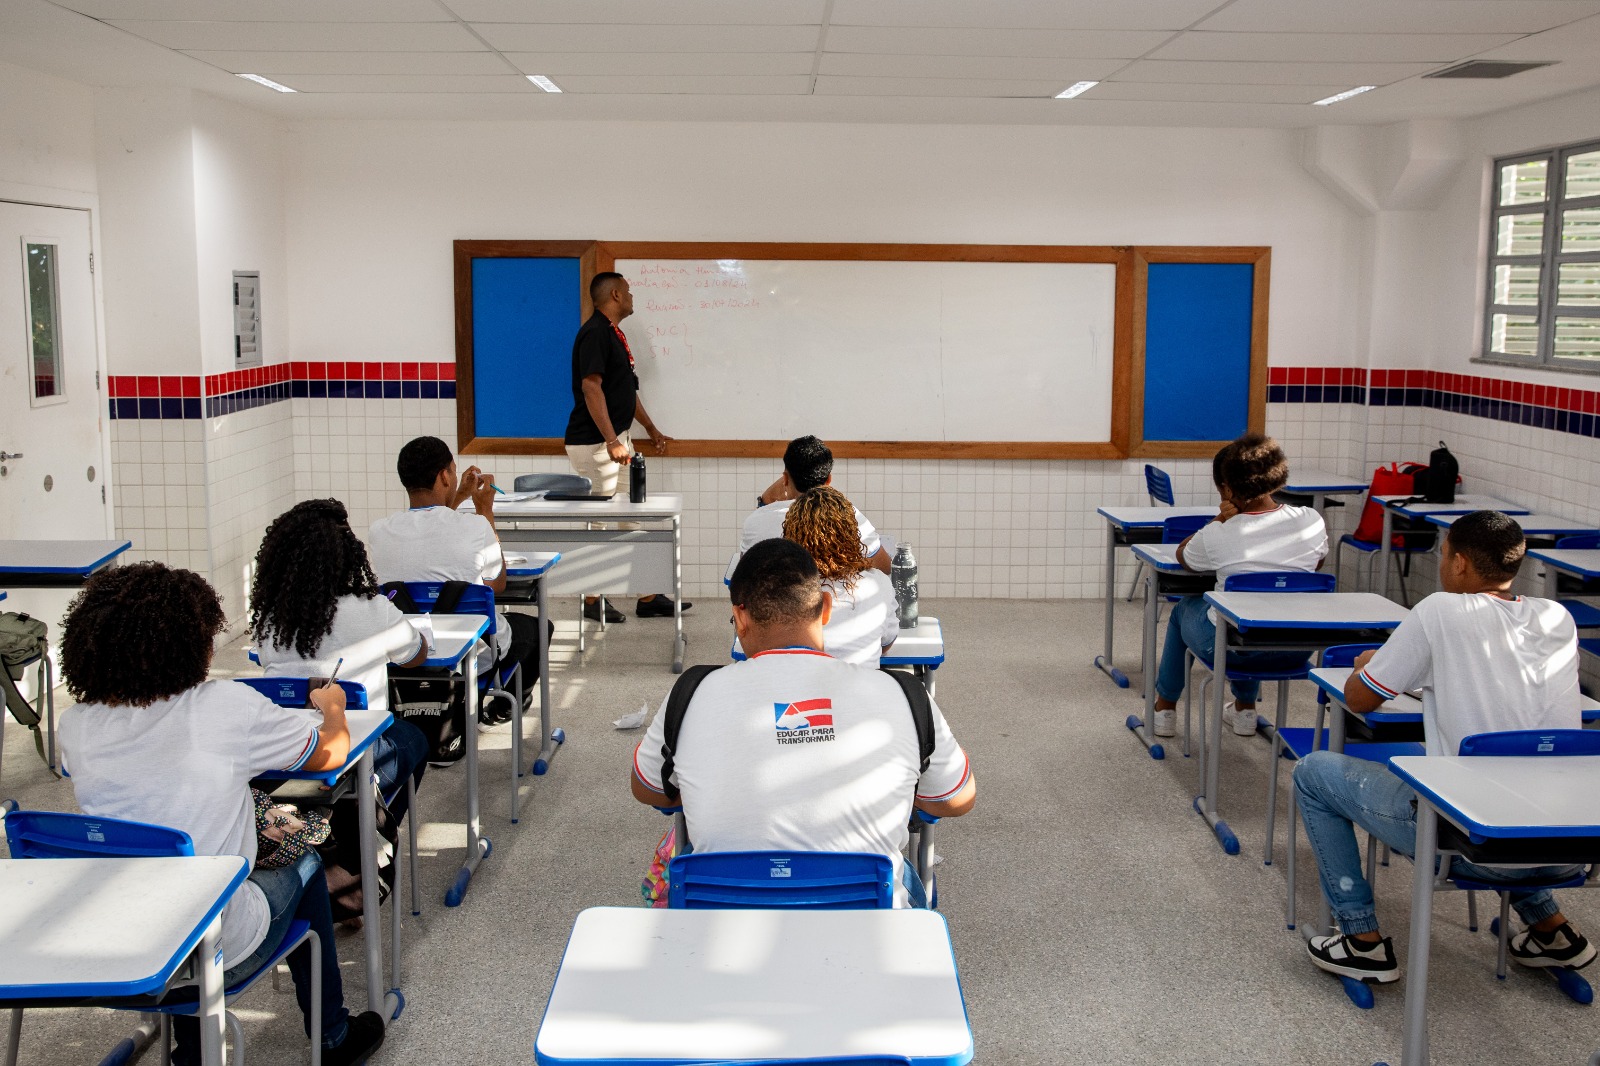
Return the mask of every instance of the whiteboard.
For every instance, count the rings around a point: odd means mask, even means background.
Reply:
[[[784,440],[808,433],[839,441],[1030,441],[1105,442],[1111,440],[1115,278],[1114,264],[914,261],[617,259],[614,267],[629,280],[635,313],[621,323],[637,362],[642,399],[657,425],[675,437],[720,440]]]

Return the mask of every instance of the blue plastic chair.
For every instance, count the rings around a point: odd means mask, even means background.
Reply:
[[[1172,507],[1176,504],[1170,477],[1166,472],[1147,463],[1144,467],[1144,474],[1147,492],[1151,505]],[[1126,601],[1131,602],[1136,594],[1145,565],[1141,559],[1136,567],[1134,577]]]
[[[888,857],[880,854],[773,851],[754,851],[680,855],[669,864],[669,909],[788,908],[827,909],[886,909],[894,907],[893,867]]]
[[[1201,528],[1210,523],[1212,519],[1207,516],[1190,516],[1169,517],[1162,522],[1162,544],[1178,544],[1186,540]],[[1167,602],[1176,602],[1182,596],[1169,594],[1162,598]],[[1141,559],[1140,574],[1144,565]],[[1157,619],[1159,623],[1159,602]]]
[[[1333,592],[1336,580],[1332,574],[1298,571],[1269,571],[1231,575],[1223,583],[1223,591],[1274,592]],[[1273,727],[1274,734],[1284,727],[1287,713],[1288,682],[1307,678],[1310,668],[1309,656],[1306,662],[1291,669],[1269,671],[1228,666],[1226,681],[1278,681],[1277,707]],[[1201,687],[1200,729],[1203,744],[1207,739],[1208,689],[1214,678],[1214,663],[1190,650],[1185,654],[1186,677],[1198,662],[1208,673]],[[1275,822],[1277,775],[1274,771],[1269,777],[1266,863],[1271,863]],[[1194,686],[1186,684],[1184,709],[1186,754],[1192,742],[1190,730]],[[1220,822],[1218,833],[1227,854],[1238,854],[1238,839]],[[1201,759],[1199,768],[1203,772],[1205,760]]]
[[[126,820],[44,811],[12,811],[5,816],[5,830],[11,856],[17,859],[194,856],[193,842],[187,833],[168,827]],[[323,944],[305,921],[293,920],[278,948],[255,971],[224,990],[224,1004],[231,1004],[303,943],[310,943],[312,974],[319,974]],[[158,1016],[157,1047],[165,1060],[170,1043],[170,1018],[175,1015],[191,1015],[197,1012],[197,1000],[181,1000],[119,1008]],[[322,1027],[320,995],[312,994],[311,1041],[313,1066],[320,1066]],[[224,1012],[237,1058],[244,1062],[243,1027],[230,1009]],[[21,1009],[14,1007],[12,1032],[20,1030]],[[131,1040],[124,1040],[112,1057],[125,1047],[130,1054],[133,1049]],[[7,1066],[15,1066],[16,1058],[8,1056]]]

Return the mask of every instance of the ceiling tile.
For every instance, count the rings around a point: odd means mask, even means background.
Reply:
[[[433,0],[239,0],[51,0],[60,6],[105,21],[132,20],[242,22],[449,22],[453,18]]]
[[[1172,30],[1185,28],[1217,8],[1219,0],[1141,0],[1137,3],[1108,3],[1103,0],[836,0],[830,18],[830,25],[923,27]]]
[[[188,51],[188,55],[231,72],[264,74],[270,77],[306,74],[397,75],[496,75],[510,73],[504,61],[493,52],[314,52],[292,51]]]
[[[707,25],[778,25],[821,24],[826,0],[609,0],[601,7],[592,0],[440,0],[444,6],[467,22],[559,24],[564,23],[593,24],[599,16],[610,24]]]
[[[947,97],[1014,97],[1045,98],[1052,97],[1064,87],[1060,80],[915,78],[826,76],[818,78],[815,91],[817,95]]]
[[[343,51],[462,51],[483,50],[483,45],[457,23],[286,23],[260,22],[238,23],[208,21],[117,21],[111,24],[158,44],[181,50]]]
[[[302,93],[471,93],[542,92],[520,75],[508,74],[492,76],[369,75],[337,75],[315,74],[287,76],[283,83]]]
[[[1532,33],[1600,13],[1600,0],[1339,0],[1338,4],[1303,0],[1236,0],[1194,28],[1254,32],[1370,33],[1435,33],[1444,28],[1457,33]]]
[[[742,95],[795,95],[809,93],[811,80],[809,76],[786,76],[770,77],[748,76],[717,77],[683,76],[638,77],[620,76],[574,76],[561,79],[559,83],[566,92],[573,94],[645,94]]]
[[[542,25],[495,23],[473,23],[473,27],[492,47],[504,51],[557,52],[776,52],[813,51],[817,45],[819,26],[686,26],[568,24]]]
[[[888,55],[828,52],[823,55],[820,70],[823,74],[868,77],[1039,79],[1059,81],[1063,87],[1077,81],[1107,77],[1125,65],[1125,60],[1101,59],[926,55]]]
[[[1104,58],[1135,59],[1163,43],[1171,35],[1163,32],[993,29],[906,29],[830,25],[826,41],[826,51],[892,54]]]
[[[1186,83],[1140,83],[1104,82],[1079,99],[1145,101],[1298,104],[1306,105],[1348,89],[1349,85],[1258,85]]]
[[[1513,43],[1499,47],[1487,53],[1485,57],[1505,59],[1553,61],[1583,60],[1596,75],[1595,81],[1600,81],[1600,16],[1594,16],[1579,22],[1550,31],[1524,37]]]
[[[815,58],[814,52],[770,53],[713,53],[661,52],[651,53],[509,52],[504,55],[525,73],[550,75],[637,76],[670,75],[686,76],[707,75],[810,75]]]
[[[1446,64],[1519,39],[1513,34],[1247,33],[1188,31],[1149,55],[1152,59],[1338,62],[1415,62]]]
[[[1436,64],[1418,64],[1247,62],[1215,62],[1143,60],[1126,67],[1115,75],[1115,80],[1124,82],[1207,83],[1303,85],[1343,84],[1347,87],[1366,84],[1383,85],[1435,69]]]

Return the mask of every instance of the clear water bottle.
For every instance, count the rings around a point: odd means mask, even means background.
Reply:
[[[893,559],[891,569],[891,581],[897,600],[899,629],[917,628],[919,619],[917,578],[918,568],[909,542],[901,542]]]
[[[642,503],[646,501],[646,470],[645,461],[641,453],[635,450],[629,465],[629,501],[635,503]]]

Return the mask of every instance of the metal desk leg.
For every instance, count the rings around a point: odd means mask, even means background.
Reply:
[[[1145,598],[1143,624],[1142,680],[1145,712],[1143,720],[1130,714],[1125,723],[1154,759],[1164,759],[1164,747],[1154,732],[1154,648],[1156,628],[1157,605],[1159,601],[1157,572],[1154,567],[1148,567],[1145,579]]]
[[[1431,910],[1437,853],[1437,813],[1426,798],[1419,795],[1416,827],[1416,850],[1413,873],[1412,910],[1407,965],[1402,1066],[1426,1066],[1429,1059],[1426,1007],[1431,925]]]
[[[460,906],[479,863],[491,853],[493,843],[481,834],[478,769],[478,735],[476,714],[478,708],[477,653],[476,648],[468,651],[466,658],[466,725],[464,739],[467,794],[467,846],[465,860],[444,900],[447,907]]]
[[[550,695],[549,632],[547,621],[546,577],[540,576],[537,585],[538,619],[539,629],[540,699],[540,749],[532,767],[534,775],[542,775],[547,772],[559,746],[564,743],[565,735],[563,729],[551,727],[552,705]]]
[[[686,651],[686,643],[682,626],[682,571],[681,548],[681,516],[675,514],[672,518],[673,542],[674,596],[674,625],[675,629],[672,665],[672,673],[682,673]]]
[[[1379,594],[1387,598],[1389,594],[1389,577],[1392,561],[1392,538],[1393,510],[1387,506],[1382,506],[1383,520],[1378,562],[1381,573],[1379,581]]]
[[[1205,760],[1205,790],[1194,802],[1195,808],[1211,827],[1223,849],[1228,855],[1238,855],[1240,850],[1238,839],[1226,822],[1218,816],[1217,807],[1220,773],[1220,759],[1223,731],[1222,715],[1227,667],[1227,634],[1232,625],[1226,619],[1219,616],[1215,640],[1212,709],[1209,750],[1202,753]]]
[[[226,1060],[224,1039],[225,1015],[222,957],[220,944],[221,922],[220,917],[214,919],[204,934],[197,950],[198,1006],[202,1061],[205,1066],[223,1066]]]
[[[363,920],[368,1009],[377,1012],[387,1021],[396,1016],[401,1002],[397,985],[385,995],[383,977],[382,925],[379,904],[381,893],[374,889],[363,892]],[[376,814],[379,790],[375,773],[373,752],[370,746],[359,758],[355,772],[358,824],[361,835],[360,856],[362,883],[367,886],[379,885]],[[400,901],[397,897],[391,900],[391,906],[397,909]],[[398,938],[393,948],[398,954]],[[394,856],[398,871],[398,853]]]
[[[1108,518],[1106,529],[1104,631],[1104,654],[1094,660],[1094,666],[1108,675],[1119,687],[1127,688],[1129,683],[1127,676],[1114,666],[1113,653],[1115,586],[1115,556],[1117,533],[1115,526]]]

